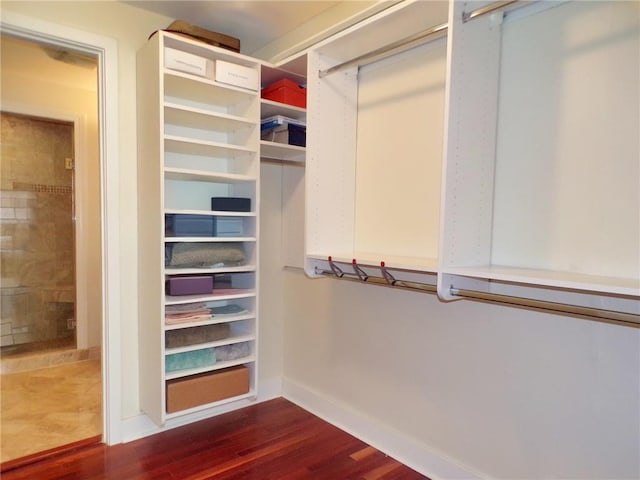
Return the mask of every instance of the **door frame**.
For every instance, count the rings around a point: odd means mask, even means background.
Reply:
[[[102,307],[102,337],[103,441],[109,445],[122,442],[121,409],[122,388],[121,373],[120,325],[120,283],[119,254],[120,250],[119,219],[118,94],[118,60],[117,41],[111,38],[3,10],[0,22],[0,32],[33,41],[71,49],[96,56],[98,64],[98,112],[99,152],[101,193]]]

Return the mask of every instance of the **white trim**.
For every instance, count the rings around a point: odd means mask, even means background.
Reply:
[[[486,475],[482,475],[458,464],[443,454],[435,451],[422,443],[370,418],[351,407],[297,382],[284,378],[283,383],[283,397],[328,422],[358,438],[402,463],[434,480],[445,479],[461,479],[470,480],[490,478]]]
[[[74,224],[75,238],[75,270],[76,274],[75,291],[76,349],[88,349],[88,323],[87,286],[87,254],[83,238],[86,233],[86,219],[84,215],[88,193],[86,189],[87,183],[87,172],[84,162],[78,162],[74,167],[75,171],[73,176],[74,206],[75,220]],[[86,158],[87,152],[87,139],[86,116],[71,112],[41,108],[39,106],[3,101],[1,107],[2,111],[12,113],[69,122],[73,123],[74,139],[74,163],[76,158]]]
[[[101,178],[102,182],[101,222],[102,232],[102,267],[103,283],[102,287],[103,347],[103,439],[107,444],[121,443],[121,399],[122,395],[120,335],[120,273],[118,265],[120,248],[119,231],[118,104],[118,53],[116,40],[107,37],[3,10],[0,25],[1,32],[20,37],[90,53],[98,56],[98,86]]]

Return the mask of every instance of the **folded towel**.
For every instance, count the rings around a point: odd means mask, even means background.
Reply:
[[[215,349],[216,350],[215,354],[218,361],[228,361],[235,360],[240,358],[249,356],[251,352],[249,342],[244,342],[233,344],[220,346]]]
[[[216,353],[214,348],[207,348],[205,349],[197,350],[186,352],[166,355],[165,360],[165,372],[171,372],[182,370],[215,365],[216,361]]]
[[[240,305],[234,304],[230,304],[222,306],[216,307],[211,308],[214,315],[232,315],[232,314],[236,315],[242,313],[247,313],[248,311]]]
[[[165,310],[166,313],[185,313],[201,311],[201,310],[208,309],[206,302],[196,302],[198,303],[178,304],[166,305]]]
[[[165,334],[165,348],[174,348],[210,342],[223,339],[228,337],[230,333],[230,327],[228,323],[207,325],[168,331]]]

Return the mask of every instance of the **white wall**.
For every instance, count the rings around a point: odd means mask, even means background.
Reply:
[[[432,295],[329,279],[307,280],[302,273],[288,271],[284,273],[285,335],[284,376],[287,381],[368,418],[375,424],[396,431],[483,476],[498,478],[638,478],[640,473],[640,333],[638,329],[494,305],[463,301],[445,304]]]

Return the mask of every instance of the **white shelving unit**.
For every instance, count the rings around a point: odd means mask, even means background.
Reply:
[[[306,158],[306,147],[285,144],[267,141],[261,141],[260,149],[261,157],[270,168],[280,168],[282,184],[282,262],[284,266],[302,268],[304,261],[304,210],[305,198],[304,185]],[[289,79],[301,85],[306,84],[307,62],[305,53],[292,59],[285,60],[281,65],[263,64],[262,71],[262,83],[263,87],[282,79]],[[307,109],[266,99],[261,99],[261,119],[277,115],[284,116],[307,122]]]
[[[306,148],[298,146],[263,140],[260,143],[260,154],[263,159],[297,163],[305,163]],[[306,109],[291,105],[266,99],[261,99],[261,111],[260,115],[261,119],[277,115],[282,115],[287,117],[306,121]],[[287,79],[291,80],[301,85],[306,84],[306,77],[304,73],[299,73],[288,70],[286,64],[281,67],[262,63],[262,84],[263,88],[278,80]]]
[[[451,294],[451,287],[537,298],[555,296],[555,301],[640,314],[640,154],[638,141],[639,121],[639,33],[637,4],[590,2],[542,2],[503,14],[493,14],[464,23],[461,12],[469,6],[462,2],[454,2],[450,29],[451,55],[448,76],[449,83],[447,149],[444,180],[442,244],[438,294],[445,299],[460,298]],[[545,286],[546,293],[530,291]]]
[[[138,53],[138,78],[139,204],[141,211],[139,222],[139,279],[141,408],[159,426],[169,419],[244,398],[256,397],[257,375],[258,247],[259,177],[260,142],[259,138],[260,102],[258,86],[253,90],[216,81],[212,75],[201,76],[166,68],[164,62],[165,49],[170,48],[205,58],[210,64],[222,60],[255,70],[259,78],[261,66],[257,60],[169,33],[158,31]],[[211,378],[224,369],[239,365],[247,366],[249,373],[249,389],[243,393],[167,413],[168,381],[188,380],[202,374]],[[215,263],[207,267],[167,262],[167,248],[175,245],[232,247],[241,249],[245,259],[237,263]],[[177,236],[166,230],[166,215],[190,215],[197,219],[228,219],[241,226],[241,236]],[[249,353],[233,360],[216,361],[168,371],[165,366],[169,355],[184,355],[235,344],[247,344]],[[206,295],[165,295],[165,281],[179,276],[214,276],[214,289]],[[188,344],[172,348],[166,348],[166,335],[200,331],[204,327],[226,323],[230,333],[225,339],[192,341]],[[215,311],[199,320],[172,324],[165,322],[167,310],[175,307],[202,306]],[[243,197],[251,199],[251,211],[211,211],[211,197]],[[237,313],[217,315],[215,308],[236,306]],[[224,282],[225,289],[216,289],[216,280]]]
[[[364,66],[355,65],[322,77],[319,72],[361,56],[447,21],[447,4],[442,2],[402,2],[313,47],[308,54],[308,121],[306,183],[306,273],[313,276],[320,270],[328,270],[328,256],[348,268],[354,258],[362,266],[379,266],[383,261],[388,268],[425,274],[425,281],[430,284],[437,269],[441,169],[446,67],[446,37]]]
[[[444,301],[489,294],[495,300],[527,306],[506,297],[547,302],[550,309],[572,306],[619,314],[623,322],[639,322],[627,314],[640,315],[640,147],[638,143],[640,91],[640,33],[637,2],[521,2],[463,21],[463,15],[501,2],[468,2],[455,0],[451,2],[401,2],[314,46],[308,53],[308,131],[306,170],[306,217],[305,270],[310,277],[331,271],[329,258],[352,276],[352,260],[362,267],[378,267],[383,260],[388,268],[424,275],[423,284],[437,279],[437,293]],[[446,23],[446,34],[421,45],[398,49],[367,64],[350,61]]]

